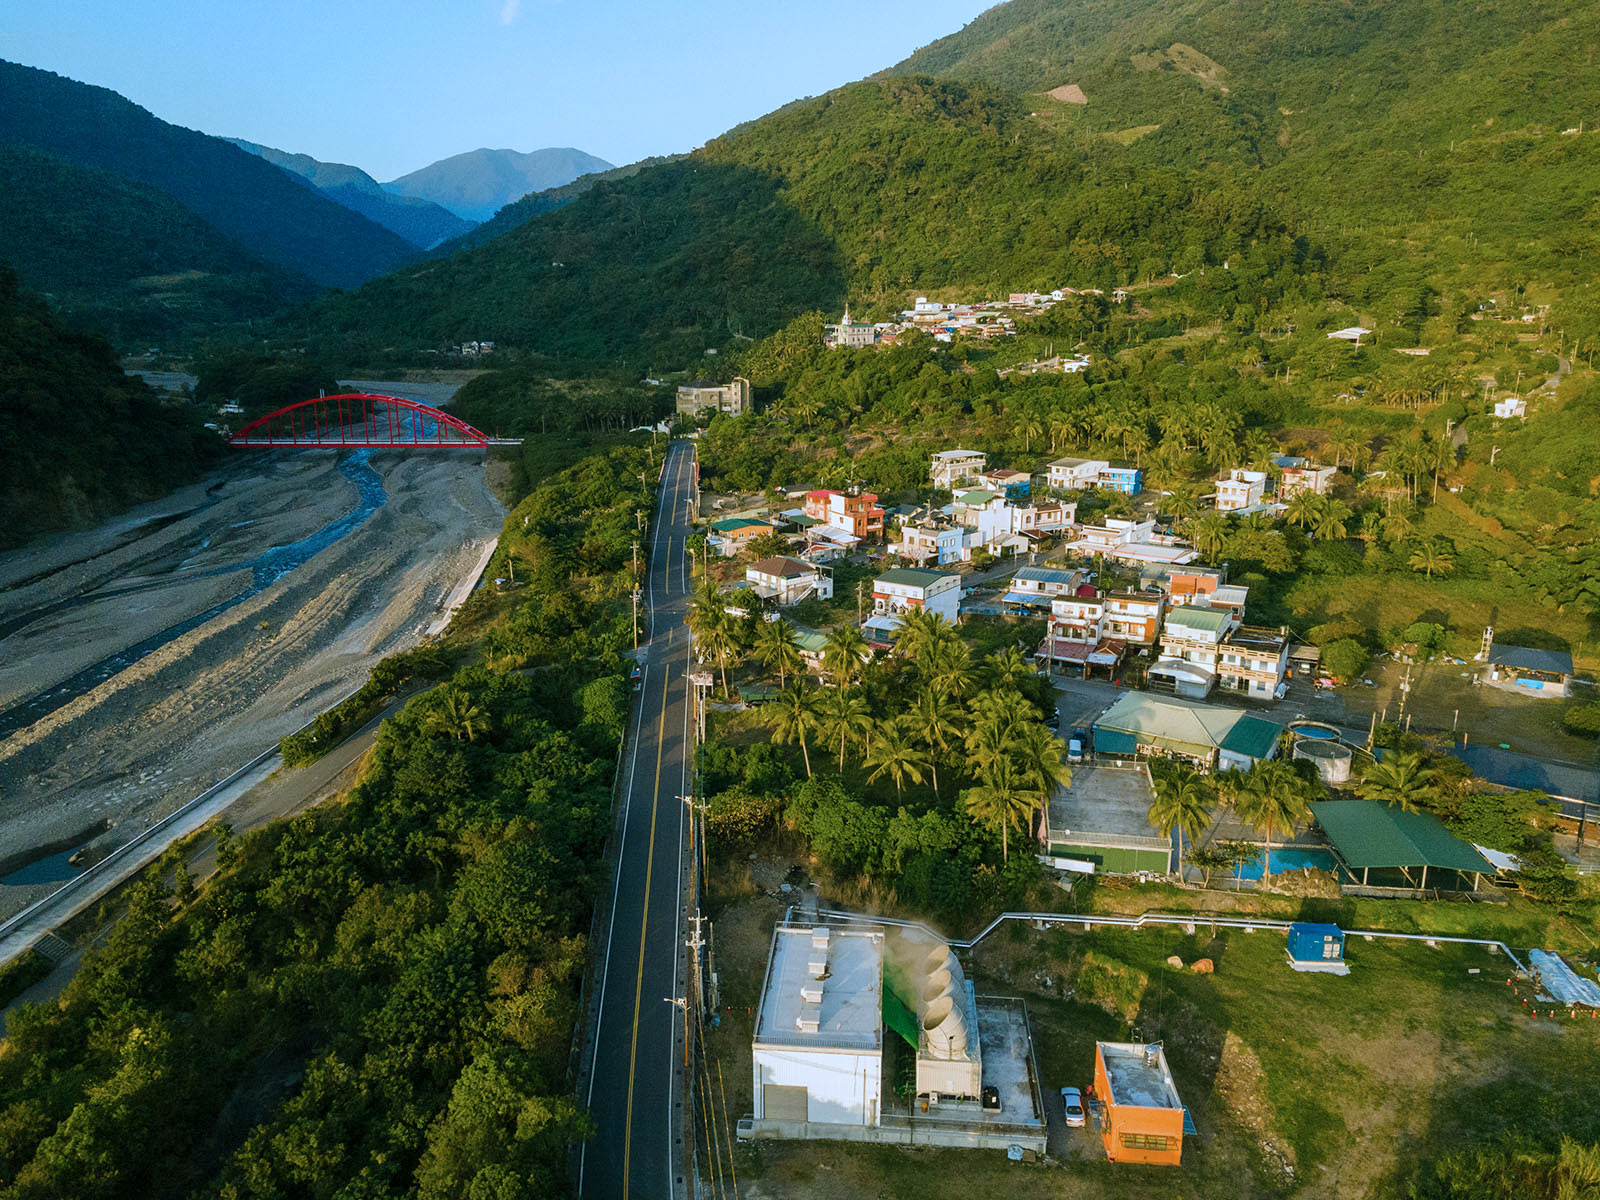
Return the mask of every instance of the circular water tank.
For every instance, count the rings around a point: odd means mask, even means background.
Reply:
[[[1353,755],[1351,748],[1338,742],[1302,737],[1295,741],[1292,754],[1293,758],[1312,762],[1323,782],[1332,785],[1344,784],[1350,780]]]

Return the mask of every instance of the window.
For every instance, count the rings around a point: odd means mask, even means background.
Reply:
[[[1161,1151],[1167,1150],[1171,1139],[1162,1135],[1123,1133],[1121,1137],[1121,1143],[1124,1148],[1131,1149]]]

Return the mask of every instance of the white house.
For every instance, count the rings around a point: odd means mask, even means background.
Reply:
[[[1249,626],[1238,626],[1230,633],[1222,644],[1217,670],[1219,686],[1226,690],[1244,693],[1258,699],[1272,699],[1279,684],[1283,682],[1287,670],[1289,641],[1285,631]]]
[[[972,483],[985,471],[986,455],[981,452],[961,449],[936,452],[932,457],[930,480],[933,487],[952,490],[961,485]]]
[[[1494,415],[1499,419],[1526,418],[1526,401],[1518,397],[1509,397],[1494,403]]]
[[[1014,531],[1026,536],[1055,534],[1065,532],[1074,525],[1076,514],[1076,502],[1038,501],[1012,507],[1012,524]]]
[[[1092,488],[1098,486],[1101,471],[1109,469],[1110,463],[1106,460],[1095,460],[1068,457],[1052,461],[1047,468],[1047,480],[1050,487],[1063,490]]]
[[[781,607],[787,607],[811,596],[825,600],[833,596],[833,580],[831,569],[797,558],[786,556],[774,556],[754,562],[746,570],[745,580],[757,594],[773,601]]]
[[[1222,512],[1231,512],[1258,506],[1263,502],[1267,477],[1266,472],[1236,468],[1217,481],[1217,493],[1216,508]]]
[[[1175,606],[1167,612],[1161,632],[1161,659],[1149,670],[1150,686],[1168,688],[1180,696],[1203,697],[1215,683],[1223,641],[1240,624],[1231,609],[1190,606]]]
[[[753,1040],[753,1115],[756,1121],[875,1126],[880,1122],[882,1084],[883,980],[884,935],[883,930],[780,925],[774,935]]]
[[[900,527],[901,540],[888,546],[888,552],[921,564],[943,565],[970,560],[970,549],[967,544],[969,531],[937,514],[903,520]]]
[[[1284,467],[1278,489],[1279,498],[1285,500],[1305,490],[1325,495],[1333,480],[1337,469],[1333,467],[1304,463],[1300,465]]]
[[[1194,548],[1180,539],[1156,534],[1154,519],[1139,521],[1111,517],[1102,525],[1084,525],[1079,528],[1080,538],[1066,545],[1068,550],[1087,556],[1102,554],[1109,558],[1133,564],[1161,563],[1174,565],[1191,562],[1195,556]]]
[[[1008,603],[1026,604],[1043,607],[1056,598],[1073,594],[1082,581],[1082,574],[1078,569],[1029,566],[1019,569],[1012,579],[1004,599]]]
[[[873,612],[881,616],[898,616],[913,608],[919,608],[940,614],[953,624],[957,621],[959,609],[960,575],[913,568],[892,568],[876,578],[873,587]]]
[[[1012,522],[1013,512],[1003,495],[984,489],[975,489],[957,493],[951,509],[951,516],[957,523],[976,530],[976,544],[993,547],[1008,540],[1014,532]]]

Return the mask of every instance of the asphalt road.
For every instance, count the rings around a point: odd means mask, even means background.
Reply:
[[[683,996],[684,930],[682,911],[687,829],[685,806],[679,798],[690,791],[692,751],[687,678],[691,640],[684,623],[690,579],[684,543],[692,531],[688,517],[695,484],[692,442],[672,442],[663,471],[641,620],[649,637],[641,655],[643,678],[623,763],[621,838],[609,928],[603,945],[593,1059],[587,1081],[579,1081],[598,1133],[580,1152],[578,1184],[584,1198],[668,1198],[683,1193],[681,1084],[677,1064],[681,1062],[682,1012],[670,999]]]

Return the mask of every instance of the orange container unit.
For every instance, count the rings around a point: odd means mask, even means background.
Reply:
[[[1101,1105],[1100,1131],[1109,1161],[1179,1165],[1187,1117],[1160,1044],[1099,1042],[1096,1047],[1094,1091]]]

